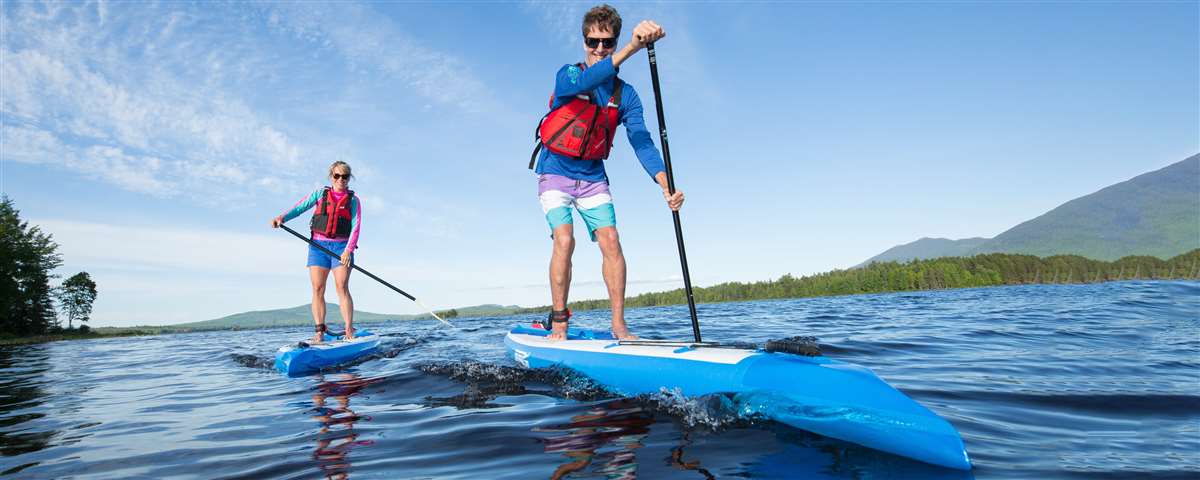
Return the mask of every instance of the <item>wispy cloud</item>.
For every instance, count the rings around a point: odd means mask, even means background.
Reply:
[[[243,102],[213,90],[201,95],[211,77],[188,75],[182,64],[195,61],[188,40],[173,38],[180,15],[160,16],[132,4],[121,5],[123,24],[114,24],[105,4],[80,5],[19,3],[3,9],[4,34],[0,46],[0,78],[0,126],[3,130],[2,160],[50,164],[87,174],[126,189],[163,197],[180,194],[203,197],[215,190],[247,182],[246,171],[267,173],[298,164],[302,148]]]
[[[337,106],[341,100],[314,80],[322,69],[347,68],[406,86],[388,89],[417,97],[417,101],[470,112],[495,107],[481,82],[458,77],[466,62],[421,45],[365,6],[347,3],[325,4],[316,3],[204,6],[182,4],[104,3],[85,4],[8,2],[0,7],[3,34],[0,39],[0,161],[47,164],[84,174],[125,189],[162,197],[181,196],[204,202],[218,194],[229,200],[247,201],[263,188],[271,192],[304,190],[311,173],[352,143],[347,132],[321,130],[314,138],[312,126],[292,123],[274,106],[304,102],[310,117],[320,117],[323,106]]]
[[[595,4],[582,2],[567,2],[543,0],[530,0],[524,5],[524,9],[536,15],[541,28],[555,45],[560,45],[563,50],[574,53],[579,51],[581,18]]]
[[[658,55],[664,56],[663,86],[686,92],[689,98],[702,99],[707,106],[716,101],[723,101],[723,90],[708,78],[706,67],[710,62],[706,57],[713,49],[704,47],[704,40],[697,40],[686,8],[667,2],[646,2],[619,7],[623,23],[621,37],[622,44],[628,40],[635,26],[643,20],[655,20],[668,32]],[[584,14],[598,2],[569,2],[533,0],[524,3],[524,9],[537,16],[540,28],[562,52],[582,56],[581,22]],[[639,58],[622,66],[623,72],[636,72],[639,77],[646,67],[645,54],[640,52]],[[736,9],[734,4],[718,4],[707,8]],[[652,101],[652,97],[643,93],[643,101]],[[634,85],[641,85],[644,81],[634,80]]]
[[[367,6],[343,2],[303,2],[272,5],[268,13],[268,23],[273,28],[290,34],[299,40],[338,52],[351,70],[362,70],[388,78],[401,79],[411,91],[437,104],[451,106],[466,112],[476,113],[499,107],[490,91],[482,81],[461,73],[470,70],[467,62],[457,56],[425,46],[390,22],[379,20],[379,14]]]

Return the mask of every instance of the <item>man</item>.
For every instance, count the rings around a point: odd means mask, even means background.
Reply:
[[[627,45],[616,49],[622,22],[615,8],[602,4],[585,13],[582,26],[585,63],[561,67],[557,74],[550,112],[540,126],[540,155],[536,153],[540,203],[552,231],[553,251],[549,269],[553,308],[549,318],[550,339],[565,339],[570,314],[567,301],[571,278],[571,259],[574,247],[572,206],[584,220],[592,240],[598,243],[603,257],[602,271],[611,302],[613,335],[620,339],[638,338],[631,334],[623,318],[626,280],[626,266],[616,227],[615,213],[603,162],[612,146],[617,122],[625,126],[629,140],[642,167],[661,188],[669,208],[677,211],[685,200],[681,190],[670,195],[662,158],[645,126],[641,101],[632,87],[616,78],[618,67],[639,50],[665,36],[664,30],[653,21],[643,21],[636,26]]]

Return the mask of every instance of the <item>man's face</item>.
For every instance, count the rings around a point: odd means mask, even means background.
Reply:
[[[603,30],[597,25],[593,25],[588,28],[587,33],[584,38],[584,47],[586,54],[586,62],[589,66],[608,57],[615,51],[616,43],[616,38],[614,32]]]

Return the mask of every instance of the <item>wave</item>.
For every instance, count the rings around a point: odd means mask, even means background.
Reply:
[[[922,398],[934,398],[959,401],[963,400],[979,402],[994,406],[1008,404],[1047,407],[1077,411],[1083,411],[1114,416],[1159,416],[1200,417],[1200,395],[1141,393],[1049,393],[1045,394],[1012,392],[980,391],[943,391],[912,389],[905,389],[905,393]]]

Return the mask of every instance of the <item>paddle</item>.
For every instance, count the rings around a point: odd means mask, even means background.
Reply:
[[[414,297],[355,264],[351,262],[350,267],[359,271],[389,288],[415,302],[422,308],[426,310],[435,318],[448,326],[454,326],[440,317]],[[340,259],[339,255],[310,239],[302,235],[285,225],[281,224],[278,226],[296,237],[308,243],[336,259]]]
[[[674,195],[675,189],[669,151],[662,98],[658,74],[654,44],[650,42],[647,46],[647,53],[649,61],[656,104],[656,108],[665,167],[668,183],[668,190],[670,194]],[[702,343],[694,298],[686,256],[679,212],[672,210],[674,226],[685,286],[685,290],[688,302],[695,342]]]
[[[816,337],[806,336],[796,336],[791,338],[769,340],[763,345],[747,342],[722,343],[716,342],[687,342],[681,341],[644,339],[632,340],[619,340],[618,345],[645,346],[678,347],[685,349],[716,348],[730,349],[753,350],[761,349],[767,352],[780,352],[806,356],[822,356]]]

